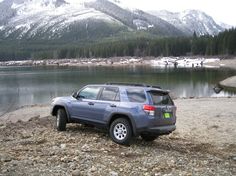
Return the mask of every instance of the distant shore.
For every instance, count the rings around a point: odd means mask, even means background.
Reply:
[[[208,63],[207,65],[215,67],[225,67],[229,68],[236,69],[236,57],[235,57],[231,59],[221,59],[211,63]]]
[[[192,57],[123,57],[101,58],[93,58],[63,59],[58,59],[36,60],[32,60],[12,61],[8,61],[0,62],[0,66],[117,66],[144,65],[148,65],[158,67],[214,67],[227,67],[231,68],[236,69],[236,59],[222,59],[218,57],[199,57],[196,56]]]

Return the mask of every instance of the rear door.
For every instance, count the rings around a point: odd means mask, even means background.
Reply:
[[[156,123],[155,125],[159,126],[172,125],[176,123],[176,107],[170,97],[168,92],[165,92],[153,90],[148,92],[148,93],[150,96],[154,106],[155,106],[155,119],[156,119],[154,123]]]
[[[102,90],[100,95],[97,101],[96,102],[94,107],[96,112],[96,120],[100,121],[105,123],[104,118],[107,117],[114,112],[116,112],[117,106],[119,106],[120,98],[119,91],[118,87],[104,87]]]

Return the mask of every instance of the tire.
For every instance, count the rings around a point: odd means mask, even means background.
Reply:
[[[140,135],[144,141],[150,142],[153,141],[158,138],[158,135],[154,135],[149,133],[144,133],[146,134],[142,134]]]
[[[123,118],[118,118],[112,122],[110,126],[109,131],[110,136],[114,142],[123,145],[129,145],[130,142],[132,137],[132,129],[130,124],[129,121]]]
[[[66,111],[63,109],[58,109],[56,119],[56,129],[59,131],[66,131],[67,116]]]

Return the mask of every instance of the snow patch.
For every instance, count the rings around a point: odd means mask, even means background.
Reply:
[[[133,24],[136,25],[138,31],[139,30],[147,30],[149,27],[147,26],[150,26],[151,29],[152,25],[151,27],[152,24],[148,24],[148,23],[142,20],[136,19],[138,20],[133,20]]]
[[[21,4],[16,4],[14,1],[11,7],[12,9],[16,9],[20,7],[21,6],[23,5]]]
[[[152,24],[150,25],[149,23],[148,28],[153,28],[155,26]]]
[[[217,58],[198,58],[194,59],[186,57],[182,58],[176,57],[162,57],[161,59],[157,59],[151,60],[151,65],[155,67],[173,67],[184,68],[201,67],[207,67],[209,66],[204,64],[208,63],[212,63],[217,62],[221,59]]]

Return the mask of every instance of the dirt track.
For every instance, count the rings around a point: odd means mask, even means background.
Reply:
[[[0,175],[88,175],[193,175],[236,175],[236,98],[204,98],[200,99],[179,99],[175,101],[178,113],[177,130],[170,135],[161,137],[152,143],[143,142],[140,138],[134,139],[130,147],[124,147],[113,143],[110,139],[106,132],[95,128],[90,128],[74,124],[69,124],[66,132],[58,132],[53,129],[54,121],[50,116],[46,117],[49,110],[49,106],[38,106],[26,107],[17,111],[7,114],[4,116],[17,121],[16,117],[21,117],[21,112],[25,112],[23,117],[27,120],[31,117],[35,117],[27,122],[8,123],[0,125]]]

